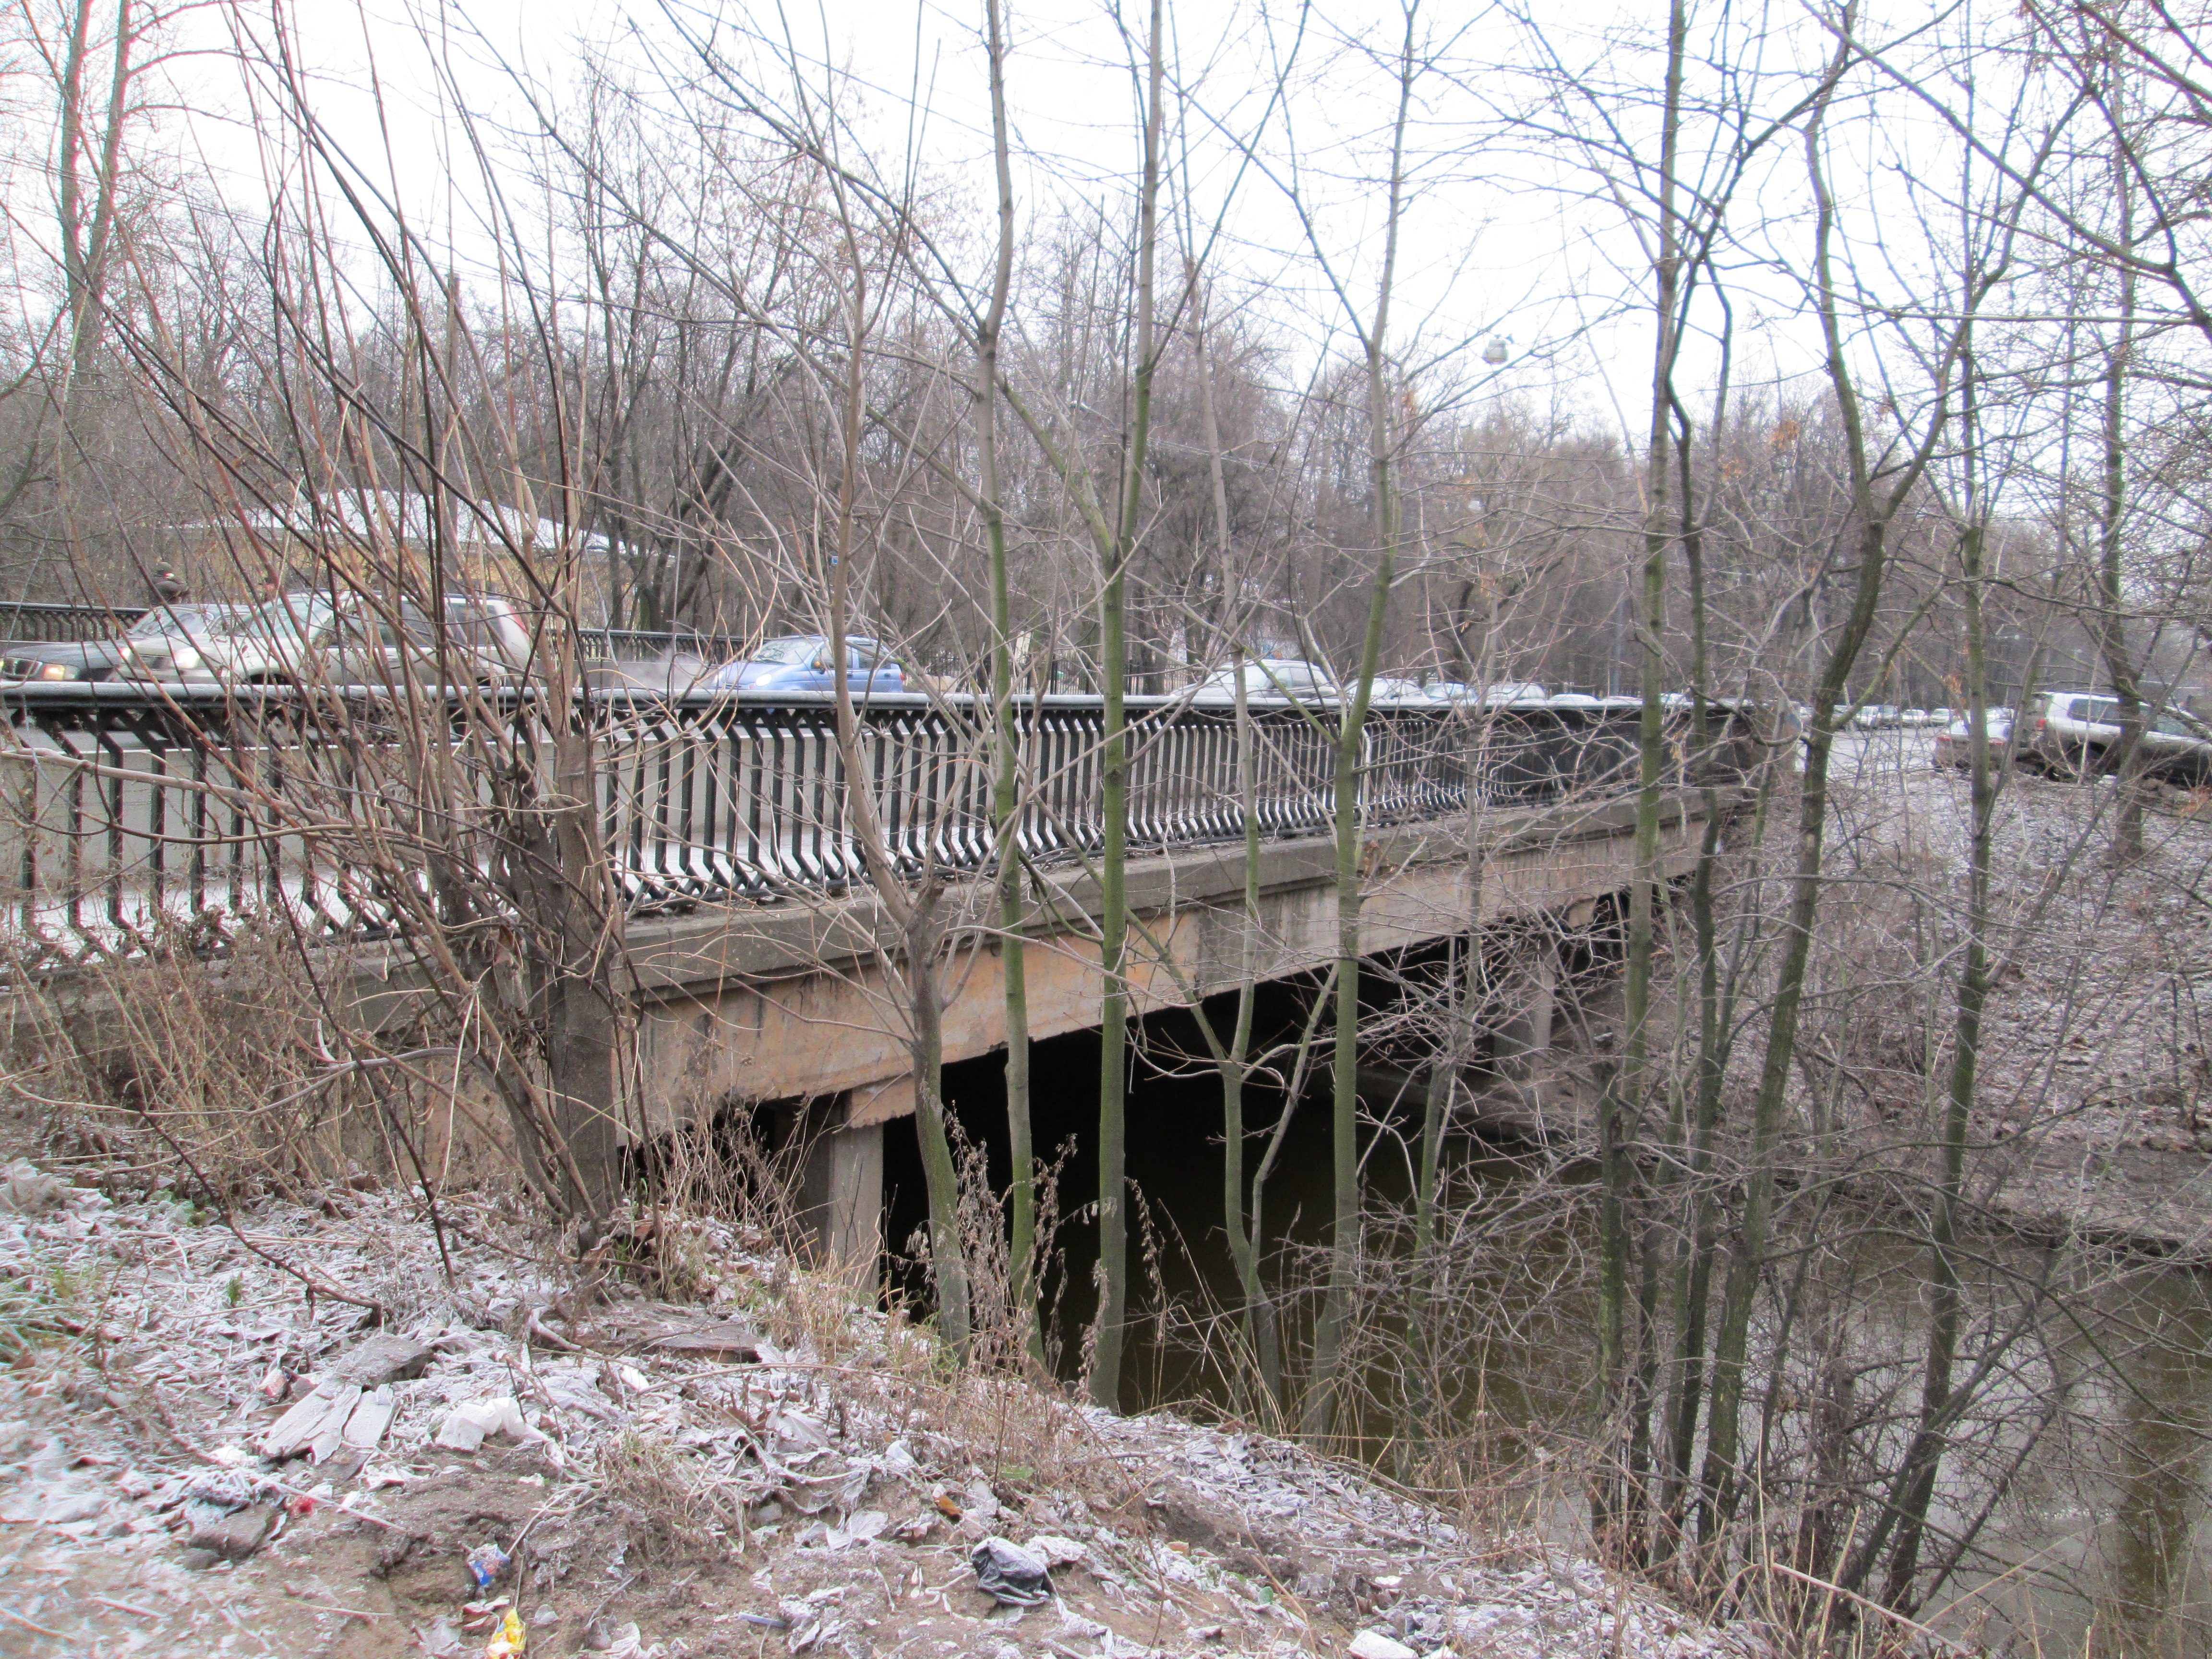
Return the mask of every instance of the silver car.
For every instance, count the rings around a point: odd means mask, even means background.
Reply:
[[[2117,767],[2123,734],[2118,697],[2106,694],[2062,691],[2040,693],[2029,703],[2020,745],[2023,757],[2054,775],[2084,777]],[[2193,787],[2212,779],[2212,729],[2184,711],[2168,708],[2159,711],[2140,734],[2138,750],[2144,772]]]
[[[200,639],[131,653],[119,671],[124,678],[242,685],[293,684],[438,684],[443,678],[487,685],[513,683],[528,665],[532,644],[528,629],[507,600],[493,596],[448,595],[444,601],[444,657],[433,612],[404,599],[393,611],[370,604],[358,595],[308,592],[288,594],[265,603],[225,629]]]
[[[1298,659],[1262,659],[1246,662],[1243,668],[1244,690],[1249,701],[1327,702],[1340,702],[1342,694],[1333,676],[1323,666]],[[1215,672],[1197,687],[1194,701],[1206,705],[1234,702],[1237,686],[1235,670],[1225,668]]]

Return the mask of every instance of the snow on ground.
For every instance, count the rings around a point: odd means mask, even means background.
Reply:
[[[550,1257],[519,1217],[487,1194],[450,1194],[441,1206],[451,1279],[416,1200],[347,1190],[319,1211],[270,1200],[225,1217],[143,1184],[119,1158],[48,1170],[18,1161],[0,1177],[0,1264],[12,1364],[0,1374],[0,1655],[471,1655],[501,1652],[518,1632],[537,1653],[1127,1657],[1133,1655],[1494,1654],[1504,1659],[1686,1659],[1748,1650],[1743,1632],[1707,1629],[1624,1580],[1527,1540],[1477,1537],[1359,1473],[1274,1441],[1158,1416],[1118,1420],[1022,1382],[951,1373],[927,1337],[775,1255],[759,1237],[717,1222],[684,1230],[709,1298],[665,1304]],[[987,1595],[970,1557],[989,1538],[1053,1565],[1030,1607]],[[322,1414],[321,1458],[269,1455]]]

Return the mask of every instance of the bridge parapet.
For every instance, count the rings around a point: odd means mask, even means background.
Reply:
[[[392,932],[404,909],[348,863],[347,846],[404,817],[449,818],[458,844],[482,833],[497,781],[469,768],[482,747],[454,744],[437,793],[399,791],[361,772],[361,732],[379,730],[391,749],[443,721],[500,720],[517,735],[506,753],[533,753],[530,736],[563,717],[595,738],[599,817],[621,890],[632,912],[842,893],[866,884],[830,699],[592,690],[560,712],[526,690],[430,697],[431,719],[400,720],[391,689],[319,690],[94,684],[17,686],[4,691],[4,931],[18,963],[49,966],[138,953],[185,936],[214,951],[244,919],[282,915],[315,937],[358,940]],[[1473,805],[1537,805],[1616,795],[1633,787],[1638,704],[1387,707],[1371,710],[1363,732],[1359,817],[1370,828],[1450,817]],[[860,779],[902,873],[972,872],[995,864],[987,703],[963,696],[872,696],[859,708]],[[1232,709],[1180,698],[1129,698],[1131,850],[1155,854],[1240,839],[1240,733]],[[1024,799],[1015,832],[1036,867],[1078,861],[1101,844],[1103,709],[1097,697],[1051,696],[1018,702]],[[1262,703],[1249,721],[1262,839],[1276,842],[1326,835],[1332,823],[1333,709]]]

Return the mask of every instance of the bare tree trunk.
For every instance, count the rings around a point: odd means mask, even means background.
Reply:
[[[870,325],[870,300],[857,237],[848,217],[842,180],[833,171],[830,184],[840,210],[847,270],[844,382],[839,401],[840,470],[835,507],[829,644],[845,812],[880,902],[900,927],[902,948],[895,971],[904,976],[908,1042],[916,1104],[916,1125],[927,1197],[932,1267],[938,1284],[939,1333],[963,1364],[973,1351],[972,1287],[960,1220],[959,1182],[943,1104],[941,1024],[944,1000],[939,981],[941,880],[932,859],[909,887],[895,863],[872,799],[853,701],[848,635],[849,597],[866,402],[865,347]]]
[[[1882,1595],[1885,1603],[1909,1613],[1924,1531],[1954,1408],[1953,1373],[1965,1310],[1955,1245],[1971,1112],[1974,1102],[1983,1016],[1988,995],[1990,889],[1996,784],[1989,763],[1988,704],[1982,598],[1984,532],[1982,524],[1970,517],[1960,540],[1966,632],[1972,808],[1965,951],[1956,996],[1953,1053],[1940,1143],[1942,1163],[1929,1232],[1929,1314],[1918,1421],[1885,1504],[1838,1581],[1845,1589],[1856,1592],[1896,1531]],[[1970,489],[1968,514],[1980,511]]]
[[[1099,1137],[1099,1303],[1091,1387],[1095,1401],[1119,1410],[1128,1275],[1125,1136],[1127,1044],[1127,933],[1126,892],[1128,770],[1124,696],[1127,669],[1126,579],[1141,521],[1155,360],[1153,306],[1164,82],[1164,0],[1152,0],[1148,34],[1144,173],[1140,202],[1136,286],[1136,341],[1130,436],[1115,534],[1102,576],[1100,610],[1103,714],[1101,960],[1103,972]]]
[[[1014,210],[1005,84],[1006,46],[1000,0],[986,0],[998,233],[990,303],[976,334],[975,422],[981,499],[990,563],[992,621],[993,738],[995,749],[993,807],[1006,1039],[1006,1088],[1011,1169],[1010,1290],[1031,1361],[1042,1368],[1046,1354],[1036,1291],[1036,1164],[1031,1124],[1025,933],[1018,829],[1023,728],[1014,715],[1011,596],[997,441],[999,351],[1011,283],[1014,248]]]
[[[1402,198],[1404,146],[1414,78],[1416,5],[1405,8],[1387,200],[1384,250],[1374,318],[1362,331],[1369,409],[1370,483],[1377,556],[1355,684],[1343,701],[1334,750],[1334,791],[1337,936],[1336,1024],[1333,1065],[1333,1240],[1328,1283],[1316,1334],[1314,1376],[1304,1416],[1308,1434],[1327,1433],[1334,1419],[1344,1329],[1357,1266],[1359,1226],[1357,1076],[1360,972],[1361,838],[1358,810],[1365,723],[1395,575],[1401,520],[1395,465],[1397,430],[1391,416],[1394,392],[1387,343]]]
[[[1745,1363],[1753,1303],[1767,1246],[1778,1174],[1776,1161],[1809,957],[1823,883],[1828,769],[1834,737],[1835,711],[1875,621],[1887,568],[1888,518],[1924,467],[1937,422],[1911,465],[1884,499],[1876,497],[1856,384],[1846,362],[1840,301],[1832,270],[1835,210],[1820,155],[1829,94],[1849,60],[1849,42],[1839,46],[1805,131],[1805,148],[1816,207],[1814,285],[1826,350],[1826,370],[1844,433],[1856,532],[1857,568],[1851,609],[1826,659],[1814,694],[1798,810],[1798,855],[1790,884],[1791,896],[1746,1158],[1749,1174],[1737,1237],[1724,1287],[1714,1347],[1699,1542],[1711,1547],[1730,1523],[1741,1493],[1739,1456]]]
[[[1657,1550],[1663,1559],[1677,1545],[1701,1404],[1707,1310],[1717,1237],[1711,1176],[1732,1002],[1722,991],[1714,899],[1723,817],[1713,761],[1703,532],[1695,507],[1687,421],[1682,419],[1677,450],[1678,482],[1691,622],[1693,764],[1699,769],[1704,826],[1688,898],[1698,977],[1698,1043],[1686,1123],[1671,1121],[1672,1161],[1678,1170],[1667,1184],[1685,1195],[1679,1210],[1686,1220],[1676,1251],[1668,1321],[1673,1337],[1662,1439]],[[1771,762],[1760,786],[1762,808],[1775,771]],[[1714,430],[1725,425],[1717,407]]]
[[[1261,1274],[1261,1240],[1246,1211],[1244,1089],[1249,1078],[1251,1036],[1256,1001],[1255,953],[1259,944],[1261,829],[1258,813],[1256,737],[1251,719],[1244,651],[1240,639],[1231,650],[1238,775],[1238,803],[1246,858],[1237,1012],[1230,1041],[1215,1057],[1224,1097],[1224,1215],[1228,1240],[1243,1304],[1242,1316],[1268,1412],[1281,1409],[1283,1383],[1278,1322]],[[1215,398],[1210,321],[1195,268],[1188,272],[1188,291],[1200,298],[1194,341],[1220,578],[1224,595],[1237,580],[1224,460]]]
[[[97,46],[91,28],[95,0],[72,0],[62,72],[58,189],[66,308],[70,325],[69,373],[64,401],[73,404],[78,383],[89,379],[101,336],[101,318],[118,210],[118,192],[123,133],[133,78],[139,25],[132,19],[136,0],[115,0],[116,18],[106,88],[96,132],[88,131],[86,80]]]
[[[1635,1218],[1636,1149],[1646,1096],[1662,785],[1665,764],[1663,640],[1668,544],[1676,532],[1669,511],[1669,436],[1675,408],[1672,380],[1678,353],[1680,236],[1674,200],[1687,13],[1683,0],[1673,0],[1668,15],[1667,69],[1658,176],[1654,309],[1656,337],[1646,452],[1644,552],[1639,621],[1641,641],[1638,787],[1625,992],[1626,1032],[1621,1066],[1601,1101],[1601,1213],[1600,1365],[1608,1397],[1626,1419],[1628,1442],[1621,1467],[1601,1473],[1593,1499],[1593,1526],[1599,1537],[1623,1547],[1640,1531],[1649,1455],[1650,1406],[1644,1360],[1650,1294],[1630,1308],[1629,1280]],[[1656,1263],[1645,1261],[1646,1284]]]
[[[2143,854],[2142,735],[2144,727],[2143,700],[2132,646],[2128,638],[2123,536],[2128,514],[2126,410],[2128,382],[2131,373],[2138,293],[2136,270],[2131,257],[2118,263],[2116,332],[2105,367],[2102,418],[2102,466],[2098,513],[2094,630],[2117,699],[2120,737],[2115,769],[2118,799],[2111,852],[2119,860],[2138,860]],[[2130,257],[2134,250],[2135,184],[2124,144],[2117,144],[2111,175],[2119,214],[2118,241]],[[2113,119],[2122,119],[2123,89],[2116,84],[2112,93]]]

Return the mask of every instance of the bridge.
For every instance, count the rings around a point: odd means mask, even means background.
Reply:
[[[826,1132],[807,1179],[835,1245],[863,1249],[879,1208],[883,1125],[915,1109],[900,928],[866,875],[853,798],[863,790],[901,878],[931,883],[948,945],[942,1053],[947,1062],[989,1054],[1006,1040],[985,708],[963,697],[875,696],[859,709],[861,779],[847,777],[830,700],[623,690],[582,693],[568,718],[593,738],[597,816],[627,915],[625,960],[639,1021],[640,1123],[660,1130],[730,1102],[814,1102]],[[13,973],[57,973],[192,943],[210,954],[252,919],[282,916],[311,937],[357,952],[356,1012],[372,1028],[410,1018],[425,991],[392,940],[395,909],[312,832],[335,787],[318,747],[315,697],[289,690],[94,684],[6,690],[7,863],[15,878],[0,923]],[[1577,923],[1632,879],[1637,703],[1565,700],[1547,705],[1377,707],[1364,729],[1359,805],[1364,834],[1362,951],[1382,954],[1486,928]],[[1138,1014],[1323,967],[1336,956],[1331,710],[1257,703],[1241,728],[1233,710],[1182,698],[1131,698],[1128,904],[1137,928],[1128,987]],[[1018,704],[1029,1029],[1039,1039],[1095,1026],[1103,983],[1097,937],[1103,710],[1097,698],[1048,696]],[[1687,722],[1670,710],[1677,775],[1663,805],[1662,868],[1674,875],[1695,860],[1705,799],[1682,760]],[[1540,963],[1501,1040],[1540,1048],[1549,1030],[1549,981]],[[1257,907],[1247,914],[1241,784],[1248,752],[1261,836]],[[1701,764],[1739,778],[1753,746],[1749,720],[1728,718]],[[550,712],[526,693],[503,694],[492,719],[544,729]],[[351,782],[344,808],[368,819],[402,809],[390,790]],[[383,694],[350,692],[355,719]]]

